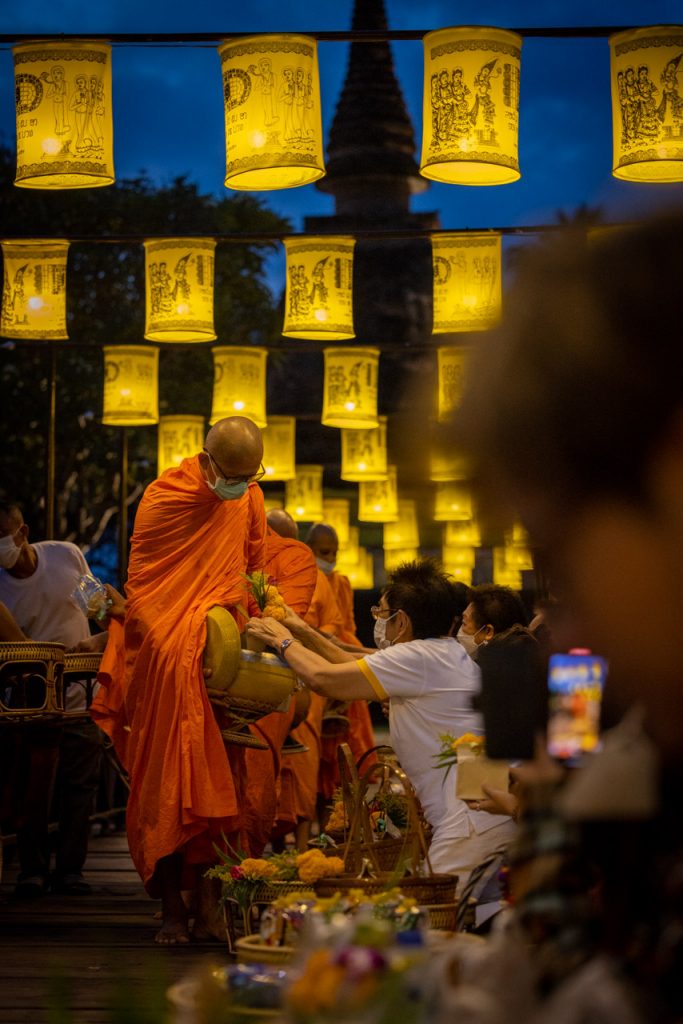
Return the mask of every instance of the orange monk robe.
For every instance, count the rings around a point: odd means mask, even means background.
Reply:
[[[283,764],[281,749],[290,729],[295,710],[295,703],[292,699],[288,713],[274,713],[263,718],[249,727],[253,735],[268,744],[268,750],[245,749],[246,781],[242,804],[241,848],[251,856],[259,857],[272,834],[275,819],[280,817],[281,775]],[[286,604],[302,617],[307,612],[316,586],[317,570],[315,558],[308,546],[296,540],[282,537],[268,527],[266,539],[266,559],[264,570],[274,581]],[[289,779],[284,789],[287,796],[290,790]]]
[[[196,455],[164,473],[147,488],[137,513],[130,555],[124,635],[125,658],[112,658],[110,663],[120,695],[111,702],[130,729],[124,756],[131,786],[127,809],[128,840],[132,859],[150,895],[158,895],[151,880],[159,859],[175,852],[183,854],[183,886],[190,888],[196,880],[190,866],[215,861],[214,843],[221,841],[221,834],[235,835],[240,820],[237,785],[203,679],[202,660],[206,637],[206,614],[213,605],[227,607],[240,619],[237,606],[248,607],[249,601],[241,574],[261,570],[265,560],[265,517],[263,495],[257,484],[250,484],[244,497],[223,502],[206,486]],[[95,705],[106,716],[106,696]],[[124,677],[119,677],[116,665],[123,663]]]

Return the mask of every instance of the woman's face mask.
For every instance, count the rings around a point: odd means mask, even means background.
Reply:
[[[385,618],[380,617],[375,620],[373,635],[376,647],[380,650],[385,649],[392,645],[395,641],[391,641],[386,638],[386,629],[387,623],[397,615],[398,611]]]
[[[470,657],[475,658],[479,645],[476,639],[477,635],[486,627],[482,627],[473,634],[464,633],[462,627],[458,631],[456,638],[460,644],[464,647]]]
[[[8,535],[0,539],[0,567],[6,569],[11,569],[17,561],[21,552],[22,545],[17,546],[15,539],[17,531],[15,533]]]

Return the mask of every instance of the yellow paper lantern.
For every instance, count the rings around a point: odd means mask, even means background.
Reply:
[[[398,521],[385,524],[383,531],[383,546],[385,551],[394,549],[418,548],[420,543],[416,501],[409,499],[398,499]]]
[[[378,427],[377,401],[379,350],[371,348],[343,348],[324,349],[325,367],[323,401],[322,424],[335,427],[374,428]]]
[[[402,564],[412,562],[419,559],[419,549],[415,547],[388,549],[384,547],[384,568],[387,573],[392,572]]]
[[[323,498],[323,522],[333,528],[336,532],[340,548],[349,543],[350,517],[350,503],[349,499],[333,499]]]
[[[374,589],[374,561],[371,553],[361,548],[359,562],[354,566],[348,567],[344,574],[347,576],[353,590]]]
[[[683,99],[680,94],[683,87],[683,26],[652,26],[620,32],[610,37],[613,134],[613,175],[620,179],[642,182],[683,182]]]
[[[322,485],[323,465],[297,465],[295,479],[286,482],[285,501],[285,508],[295,521],[318,522],[323,519],[323,492]]]
[[[475,547],[481,546],[481,534],[479,526],[476,521],[447,522],[445,523],[443,543],[444,548]]]
[[[519,523],[515,523],[510,530],[506,531],[504,549],[505,565],[509,570],[528,571],[534,569],[533,557],[529,545],[529,536],[524,527]]]
[[[341,479],[356,482],[364,480],[385,480],[387,476],[387,416],[378,416],[378,427],[366,429],[355,429],[347,428],[341,430]]]
[[[214,360],[214,381],[211,420],[212,424],[223,418],[237,415],[247,417],[262,428],[267,425],[266,410],[266,369],[267,349],[250,347],[221,346],[212,349]]]
[[[522,590],[522,579],[521,572],[517,570],[508,568],[506,561],[505,547],[493,547],[493,583],[500,586],[505,586],[517,591]]]
[[[179,239],[149,240],[145,242],[145,282],[146,304],[145,338],[162,342],[202,342],[215,340],[214,317],[214,257],[216,242],[210,239],[189,238]]]
[[[442,28],[424,36],[423,134],[420,173],[425,177],[442,182],[466,185],[497,185],[517,181],[520,176],[518,160],[518,120],[521,37],[515,33],[495,28],[475,27]]]
[[[286,290],[283,335],[297,338],[319,340],[341,340],[354,338],[352,289],[353,279],[353,257],[355,241],[352,237],[330,237],[284,240],[286,256]]]
[[[296,474],[295,461],[295,446],[296,424],[295,417],[285,416],[268,416],[267,426],[263,428],[262,433],[264,449],[263,458],[263,466],[265,470],[264,482],[273,481],[285,481],[294,479]]]
[[[445,572],[455,581],[460,582],[468,586],[472,586],[473,578],[473,571],[470,567],[455,565],[449,565],[442,561]]]
[[[40,41],[19,44],[13,49],[15,74],[17,153],[16,185],[27,188],[62,189],[104,186],[114,183],[111,71],[111,47],[106,43],[83,41]]]
[[[276,497],[272,497],[264,496],[264,501],[265,511],[267,512],[271,510],[279,510],[284,509],[284,496]]]
[[[157,476],[159,476],[167,469],[179,466],[183,460],[200,452],[204,444],[205,428],[203,416],[181,415],[169,415],[159,417],[158,436]]]
[[[358,520],[367,522],[388,523],[395,522],[399,519],[397,488],[397,475],[395,466],[387,466],[387,479],[382,481],[360,481],[359,486],[359,503]]]
[[[501,280],[502,250],[500,233],[491,232],[471,234],[437,234],[432,237],[433,282],[433,334],[443,333],[486,330],[496,325],[501,316],[502,288]]]
[[[452,522],[462,520],[471,520],[473,516],[473,506],[471,493],[466,486],[456,483],[436,483],[435,509],[433,517],[435,521]]]
[[[336,569],[341,573],[346,574],[349,567],[353,567],[357,566],[361,556],[361,550],[359,536],[359,527],[349,526],[348,540],[340,548],[337,556]]]
[[[470,474],[470,466],[467,457],[452,449],[448,450],[437,449],[430,452],[430,464],[429,479],[434,482],[463,481],[468,479]]]
[[[442,562],[449,572],[454,567],[460,567],[473,569],[476,561],[476,551],[474,547],[468,546],[454,546],[448,547],[444,546],[442,549]]]
[[[438,403],[437,414],[439,422],[446,422],[458,407],[461,401],[465,384],[466,369],[470,354],[469,347],[438,347],[437,353],[438,369]]]
[[[308,35],[255,35],[227,41],[219,47],[223,82],[226,144],[226,168],[225,185],[233,189],[259,191],[300,186],[317,180],[324,175],[321,111],[316,40]]]
[[[102,424],[121,426],[149,425],[158,423],[158,364],[159,350],[153,346],[105,346],[103,350],[104,356],[104,391]]]
[[[58,340],[67,338],[66,321],[66,271],[69,242],[60,240],[39,240],[13,241],[7,240],[2,242],[4,273],[0,335],[6,338],[23,339]]]

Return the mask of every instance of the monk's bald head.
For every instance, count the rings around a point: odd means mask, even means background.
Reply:
[[[336,559],[338,550],[338,539],[337,534],[333,527],[327,524],[321,523],[316,523],[309,530],[306,538],[306,542],[317,558],[321,559],[329,563],[334,563]]]
[[[298,524],[293,519],[290,514],[283,509],[272,509],[267,512],[266,517],[268,524],[274,532],[285,538],[298,540],[299,535]]]
[[[227,479],[252,477],[259,473],[263,454],[263,442],[261,432],[254,422],[245,417],[235,416],[222,419],[214,424],[207,434],[204,447],[211,456],[220,471],[220,475]]]

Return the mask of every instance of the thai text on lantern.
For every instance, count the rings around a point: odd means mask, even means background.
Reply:
[[[316,40],[311,37],[300,35],[261,35],[227,41],[219,47],[223,82],[226,146],[226,186],[234,189],[259,191],[300,186],[317,180],[324,175],[320,94]]]
[[[13,48],[15,74],[17,157],[16,185],[29,188],[54,189],[80,188],[109,185],[114,182],[111,71],[111,47],[105,43],[83,40],[22,43]]]
[[[435,508],[433,517],[434,521],[446,521],[471,520],[473,516],[473,506],[471,493],[468,487],[461,484],[446,482],[448,483],[436,483]]]
[[[216,336],[214,325],[214,256],[216,243],[210,239],[187,239],[145,240],[145,277],[146,307],[145,338],[163,342],[198,342],[214,340]]]
[[[204,443],[204,416],[160,416],[157,449],[157,476],[161,476],[164,471],[180,465],[183,459],[187,459],[201,451]]]
[[[438,234],[432,237],[433,285],[433,333],[465,332],[490,329],[499,321],[501,313],[501,260],[502,254],[501,235],[492,233]]]
[[[267,426],[262,429],[263,444],[264,448],[262,461],[265,472],[265,481],[285,481],[293,479],[296,475],[295,462],[295,446],[296,424],[295,417],[285,416],[268,416]]]
[[[464,347],[439,347],[437,354],[438,366],[438,400],[437,415],[440,422],[446,421],[458,407],[462,398],[465,382],[466,368],[470,353],[469,349]]]
[[[158,423],[158,349],[153,346],[105,346],[103,350],[104,358],[104,389],[102,422],[107,425],[130,426],[154,424]]]
[[[397,521],[399,517],[397,487],[397,474],[395,466],[387,466],[387,480],[379,481],[360,481],[359,486],[359,502],[358,519],[361,521],[381,523],[388,523]]]
[[[248,347],[221,346],[212,349],[214,360],[214,381],[211,420],[212,424],[223,418],[237,415],[249,418],[259,427],[265,427],[267,423],[266,412],[266,371],[267,349]]]
[[[323,519],[323,490],[322,485],[323,465],[302,465],[296,465],[296,475],[294,479],[286,482],[285,489],[285,508],[295,521],[318,522]]]
[[[339,498],[340,499],[323,498],[323,522],[331,527],[335,530],[340,547],[347,545],[349,541],[350,519],[350,503],[349,499]]]
[[[371,348],[345,348],[328,348],[324,350],[325,371],[324,375],[323,408],[321,420],[323,425],[338,427],[373,428],[378,426],[377,401],[379,350]]]
[[[365,480],[382,480],[387,478],[387,416],[379,416],[377,427],[365,429],[345,428],[341,430],[341,479],[354,482]]]
[[[497,185],[516,181],[520,176],[518,157],[518,121],[521,36],[505,30],[480,27],[441,28],[424,36],[423,140],[420,173],[425,177],[442,182],[466,185]]]
[[[613,175],[621,179],[644,182],[683,182],[683,98],[681,94],[683,79],[683,26],[653,26],[619,32],[610,37],[613,134]]]
[[[398,520],[393,523],[387,523],[383,529],[383,546],[385,550],[413,548],[417,549],[420,543],[416,504],[413,499],[398,499]]]
[[[8,240],[2,242],[4,270],[0,335],[6,338],[52,340],[66,339],[66,273],[69,242],[60,240],[29,240],[17,242]]]
[[[285,317],[282,334],[289,337],[318,340],[341,340],[354,338],[352,289],[353,281],[353,257],[355,241],[352,237],[309,237],[305,239],[285,239],[286,267]]]

